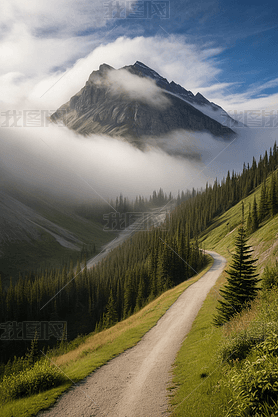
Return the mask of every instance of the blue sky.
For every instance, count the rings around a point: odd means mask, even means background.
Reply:
[[[136,19],[128,17],[124,18],[128,5],[135,7],[135,2],[118,2],[122,14],[119,19],[115,16],[117,5],[117,1],[82,0],[78,3],[74,0],[30,0],[26,2],[19,0],[2,0],[2,12],[0,18],[0,86],[2,103],[36,100],[42,106],[47,104],[58,105],[70,94],[74,94],[85,82],[91,72],[96,69],[100,63],[106,62],[117,68],[123,65],[130,65],[138,59],[157,70],[160,74],[183,85],[186,89],[202,93],[210,100],[219,104],[228,111],[258,109],[277,109],[278,90],[277,59],[278,24],[276,16],[277,2],[220,1],[216,0],[198,2],[173,0],[168,2],[156,1],[160,11],[156,13],[152,2],[139,2],[136,6],[153,8],[152,18]],[[165,19],[165,11],[169,5],[169,17]],[[109,15],[108,3],[114,15]],[[42,92],[44,96],[40,103],[38,99]],[[75,82],[72,82],[71,72],[75,75]],[[76,82],[77,73],[79,73],[80,83]],[[83,59],[83,67],[79,64]],[[62,77],[63,82],[57,82]]]
[[[146,20],[136,24],[127,19],[121,23],[124,28],[131,31],[136,26],[139,33],[141,24],[144,28],[144,33],[153,35],[158,34],[165,37],[169,34],[176,34],[183,35],[188,43],[204,47],[209,45],[222,50],[215,58],[217,67],[221,70],[214,82],[234,84],[227,89],[228,93],[234,92],[239,94],[249,91],[251,97],[258,97],[262,94],[271,94],[278,91],[277,67],[278,56],[277,39],[278,41],[277,2],[256,2],[238,1],[234,2],[214,1],[200,1],[197,5],[191,2],[170,1],[170,19],[155,19],[153,22]],[[260,86],[277,79],[271,87],[261,90]]]
[[[104,62],[116,68],[142,61],[168,79],[173,80],[194,93],[201,92],[205,97],[221,106],[234,117],[245,111],[257,111],[261,121],[263,112],[275,112],[278,127],[278,103],[277,44],[278,39],[277,2],[234,2],[211,0],[198,2],[171,0],[167,3],[159,0],[136,3],[148,11],[160,6],[160,13],[149,18],[137,19],[124,17],[128,3],[136,6],[135,2],[118,2],[123,14],[119,17],[115,17],[116,1],[110,3],[114,15],[107,17],[108,1],[90,0],[2,0],[0,19],[0,127],[3,122],[3,112],[10,110],[21,112],[25,109],[39,109],[53,112],[83,87],[92,71],[96,70]],[[145,155],[121,142],[116,144],[108,138],[82,143],[62,127],[46,129],[1,129],[1,150],[3,163],[18,169],[21,175],[33,167],[33,156],[30,149],[38,155],[46,155],[49,150],[45,143],[52,141],[50,145],[60,155],[56,162],[51,160],[47,166],[57,163],[60,169],[60,157],[65,167],[70,162],[82,176],[95,179],[98,190],[107,189],[107,195],[118,194],[128,189],[138,193],[149,192],[161,186],[169,191],[199,185],[226,174],[227,169],[240,170],[244,161],[251,162],[253,154],[257,157],[273,144],[277,129],[253,129],[239,140],[222,152],[220,145],[204,135],[199,135],[195,144],[202,154],[202,169],[190,166],[169,156],[152,151]],[[126,170],[127,160],[135,177],[127,179]],[[26,148],[32,159],[21,158],[21,150]],[[170,12],[168,18],[164,18],[165,7],[168,3]],[[32,171],[29,178],[38,179],[38,173]],[[72,151],[69,145],[69,137],[72,143]],[[142,170],[146,175],[142,181]],[[204,163],[209,167],[204,170]]]

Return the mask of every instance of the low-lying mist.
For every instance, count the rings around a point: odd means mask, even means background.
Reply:
[[[196,133],[180,131],[163,137],[150,140],[152,144],[143,152],[123,140],[104,136],[94,135],[87,137],[80,136],[65,127],[50,124],[46,127],[1,128],[0,135],[1,144],[0,165],[2,173],[1,184],[24,184],[50,194],[59,202],[80,202],[114,198],[121,193],[133,200],[137,195],[148,196],[161,187],[167,193],[171,192],[175,196],[179,190],[204,187],[207,182],[212,183],[216,176],[220,181],[229,170],[241,171],[243,162],[252,162],[252,156],[257,157],[272,145],[276,137],[275,129],[263,129],[237,128],[237,138],[232,141],[217,140],[207,133]]]

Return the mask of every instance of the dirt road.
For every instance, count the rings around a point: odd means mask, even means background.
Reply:
[[[214,263],[210,270],[198,281],[187,289],[184,292],[152,329],[148,332],[136,346],[120,355],[93,373],[81,383],[62,396],[52,408],[37,415],[45,417],[91,417],[95,416],[122,417],[159,417],[168,415],[167,411],[168,405],[166,388],[171,378],[169,372],[179,349],[209,291],[215,283],[225,265],[225,259],[214,252],[208,252],[214,257]]]

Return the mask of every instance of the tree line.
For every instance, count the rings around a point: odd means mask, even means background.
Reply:
[[[152,194],[147,198],[140,195],[136,196],[135,200],[130,201],[128,197],[124,197],[121,193],[115,200],[111,199],[108,202],[112,211],[112,206],[118,213],[139,212],[146,212],[153,208],[160,207],[166,204],[171,201],[176,201],[178,205],[182,202],[187,200],[191,195],[191,191],[183,192],[178,192],[177,198],[173,198],[173,196],[171,192],[168,194],[164,192],[161,187],[158,191],[154,190]],[[90,203],[84,203],[75,208],[75,212],[79,215],[87,219],[91,220],[95,220],[101,222],[103,221],[103,214],[107,214],[107,203],[101,200]]]
[[[24,277],[20,277],[16,284],[11,283],[8,289],[4,290],[0,284],[0,323],[11,321],[27,321],[67,320],[68,324],[68,338],[72,339],[78,335],[106,328],[127,317],[166,290],[189,278],[204,267],[206,259],[197,239],[213,220],[248,195],[259,185],[266,182],[267,176],[275,171],[278,165],[278,151],[275,143],[273,148],[256,162],[254,157],[251,166],[244,164],[242,174],[228,172],[226,177],[220,182],[216,179],[213,185],[206,184],[205,190],[196,190],[182,195],[183,201],[167,218],[164,225],[149,231],[138,232],[131,238],[113,251],[100,263],[90,270],[85,267],[82,271],[79,262],[75,271],[73,264],[60,270],[51,269],[39,274],[30,274]],[[267,208],[263,216],[267,216],[274,209],[269,201],[276,201],[277,189],[274,173],[270,192],[266,192],[268,203],[259,205]],[[5,348],[9,344],[9,355],[17,349],[26,348],[25,342],[5,342]],[[1,358],[5,359],[2,342]]]
[[[216,217],[224,213],[233,206],[253,192],[259,186],[263,183],[258,215],[258,224],[270,215],[274,215],[278,211],[277,194],[277,182],[275,170],[278,168],[278,151],[276,141],[268,153],[266,150],[264,157],[260,156],[258,164],[253,157],[252,165],[244,164],[242,174],[237,174],[233,170],[231,174],[228,170],[227,176],[220,181],[216,179],[213,185],[206,184],[205,190],[192,190],[189,198],[178,206],[172,216],[170,225],[175,230],[179,224],[184,233],[187,224],[189,229],[190,237],[197,236],[207,228]],[[266,180],[271,173],[271,187],[267,189]],[[250,232],[250,226],[248,231]]]
[[[75,271],[72,262],[68,271],[65,265],[62,270],[52,269],[36,275],[30,274],[24,277],[20,276],[16,284],[11,283],[6,292],[0,284],[0,323],[19,321],[67,321],[68,339],[73,339],[79,334],[84,334],[109,327],[121,320],[126,318],[168,289],[191,277],[205,265],[206,257],[199,249],[197,240],[190,242],[189,234],[185,235],[179,229],[172,233],[159,228],[148,231],[137,232],[131,239],[112,251],[104,260],[91,269],[85,267],[81,270],[79,261]],[[2,361],[8,359],[4,354],[17,354],[27,346],[24,341],[5,341],[2,345],[1,356]],[[168,219],[166,228],[170,225]]]

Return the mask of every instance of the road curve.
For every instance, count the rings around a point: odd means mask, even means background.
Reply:
[[[46,411],[40,412],[37,416],[50,417],[99,417],[103,416],[114,417],[156,417],[167,416],[168,403],[166,386],[170,381],[170,370],[178,351],[209,291],[213,287],[224,268],[226,263],[226,259],[214,252],[207,251],[214,259],[214,263],[208,272],[194,284],[188,287],[157,323],[142,339],[136,346],[126,351],[97,370],[59,399],[53,407]]]

